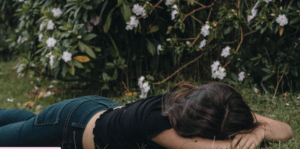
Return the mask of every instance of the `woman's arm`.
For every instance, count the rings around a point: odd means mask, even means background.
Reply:
[[[239,134],[234,138],[232,142],[232,146],[235,148],[247,149],[250,148],[252,149],[260,144],[263,140],[265,141],[269,141],[280,142],[278,141],[284,142],[291,138],[293,134],[291,127],[287,124],[282,122],[271,119],[257,114],[254,114],[257,119],[257,122],[263,124],[251,132],[246,134]]]
[[[163,131],[163,132],[152,138],[151,139],[152,141],[161,146],[170,149],[215,149],[230,149],[230,145],[232,141],[230,140],[218,141],[220,140],[212,140],[200,138],[199,137],[188,139],[190,138],[184,138],[178,135],[174,129],[172,127],[171,129]]]
[[[255,115],[256,117],[258,122],[262,123],[266,123],[265,128],[264,140],[267,141],[271,141],[280,142],[278,141],[284,142],[291,138],[293,135],[292,129],[291,128],[288,124],[278,121],[272,119],[256,114]]]

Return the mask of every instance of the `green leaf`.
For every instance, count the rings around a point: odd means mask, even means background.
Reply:
[[[107,33],[110,27],[112,19],[112,15],[116,7],[114,7],[109,13],[107,17],[106,21],[103,27],[105,33]]]
[[[104,81],[104,82],[108,82],[111,78],[104,72],[102,73],[102,77]]]
[[[130,7],[127,3],[123,3],[122,7],[120,7],[121,12],[123,16],[125,22],[128,22],[129,21],[131,16],[132,16],[132,11]]]
[[[89,34],[85,36],[84,36],[83,40],[85,41],[89,41],[94,38],[97,37],[97,34],[91,33]]]
[[[97,47],[93,47],[96,52],[101,52],[101,48]]]
[[[272,71],[266,68],[262,68],[261,70],[269,74],[272,74]]]
[[[152,41],[151,43],[146,37],[147,44],[147,48],[149,52],[150,52],[152,56],[154,56],[156,52],[156,50],[153,44],[152,45]]]
[[[72,64],[72,66],[68,68],[68,72],[73,75],[75,75],[75,68]]]
[[[295,17],[297,18],[293,18],[290,22],[290,24],[292,24],[296,23],[300,21],[300,17]]]
[[[231,26],[227,27],[224,31],[224,35],[226,35],[230,33],[233,28],[234,27]]]
[[[118,72],[116,68],[115,67],[114,73],[112,77],[112,80],[116,80],[118,76]]]
[[[86,53],[91,57],[95,59],[96,59],[96,56],[93,50],[89,45],[87,49],[86,48]]]
[[[151,30],[148,32],[147,33],[147,34],[157,32],[159,30],[159,26],[157,25],[153,25],[155,26],[152,26]]]
[[[83,15],[83,19],[85,23],[87,22],[88,12],[87,10],[86,10]]]
[[[111,69],[115,67],[115,64],[113,63],[107,62],[105,65],[105,69]]]
[[[101,10],[100,17],[99,21],[101,22],[102,20],[102,16],[105,9],[108,3],[108,0],[106,0],[102,6]]]
[[[96,56],[92,48],[84,43],[80,41],[78,43],[80,51],[83,52],[87,53],[90,57],[95,58],[96,58]]]
[[[75,59],[72,60],[73,65],[79,68],[84,68],[84,67],[80,62]]]
[[[272,77],[272,73],[271,75],[264,76],[262,80],[262,81],[266,81],[267,80],[271,77]]]
[[[103,27],[105,33],[107,33],[110,27],[112,19],[113,11],[114,13],[115,8],[119,7],[123,2],[123,0],[118,0],[118,4],[110,11],[108,15],[105,23]]]

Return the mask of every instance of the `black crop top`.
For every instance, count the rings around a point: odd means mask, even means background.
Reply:
[[[165,149],[150,140],[150,139],[165,130],[172,128],[170,123],[168,117],[162,116],[161,104],[162,100],[164,100],[162,95],[157,95],[159,96],[154,96],[144,99],[138,101],[131,104],[128,104],[120,109],[113,110],[111,108],[100,116],[96,121],[95,126],[93,130],[95,146],[96,149],[132,149],[139,148],[152,149]]]

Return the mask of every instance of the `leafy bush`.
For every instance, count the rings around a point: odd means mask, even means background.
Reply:
[[[158,80],[169,79],[182,69],[183,77],[193,81],[204,81],[217,79],[223,82],[231,84],[256,85],[266,84],[267,88],[274,89],[280,81],[281,88],[290,87],[298,87],[299,45],[300,2],[296,1],[274,0],[245,1],[237,0],[222,1],[208,0],[149,0],[145,1],[139,0],[116,0],[112,1],[104,0],[15,0],[18,9],[15,14],[20,19],[16,32],[21,38],[8,41],[10,47],[27,54],[19,73],[25,73],[31,70],[40,75],[52,76],[65,80],[84,81],[103,84],[102,89],[107,89],[121,85],[120,82],[125,81],[128,87],[136,87],[137,78],[143,75],[150,75],[147,80]],[[165,81],[153,84],[159,84]]]

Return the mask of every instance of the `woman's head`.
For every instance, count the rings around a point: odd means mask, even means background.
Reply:
[[[164,116],[168,116],[172,125],[179,135],[190,138],[197,137],[220,140],[232,138],[243,131],[246,132],[252,130],[258,126],[254,121],[253,115],[249,106],[245,103],[241,94],[232,87],[226,84],[218,83],[212,83],[200,86],[195,86],[188,83],[180,83],[171,88],[171,90],[165,96],[162,108]]]

